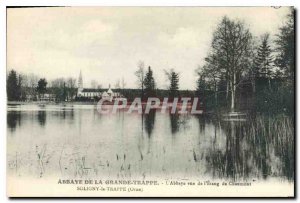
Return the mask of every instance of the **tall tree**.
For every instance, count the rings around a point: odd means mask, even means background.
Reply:
[[[124,90],[126,86],[126,83],[123,76],[122,78],[121,86],[122,90],[122,94],[124,94]]]
[[[18,80],[16,71],[12,70],[9,73],[7,80],[7,97],[8,101],[16,101],[20,99],[20,97],[19,92],[20,92],[18,84]]]
[[[77,90],[76,89],[76,79],[71,77],[70,77],[68,78],[66,83],[69,91],[68,90],[69,94],[68,94],[72,100],[76,94]]]
[[[66,87],[66,82],[64,82],[63,85],[62,97],[62,101],[66,101],[66,100],[68,96],[67,90]]]
[[[61,77],[62,78],[58,78],[51,81],[51,88],[52,92],[55,96],[56,101],[63,101],[65,100],[64,96],[65,98],[65,92],[64,94],[65,89],[64,85],[66,81],[65,80],[65,79]]]
[[[231,111],[234,111],[236,107],[236,90],[242,80],[242,75],[250,68],[250,64],[249,60],[251,59],[252,51],[251,43],[252,39],[252,36],[249,30],[242,21],[235,20],[231,20],[227,17],[223,17],[222,21],[220,23],[214,33],[213,36],[211,53],[217,61],[217,62],[214,61],[220,71],[226,75],[225,77],[228,82],[228,89],[231,95],[231,106],[230,104]],[[209,60],[208,63],[212,63]]]
[[[143,101],[144,91],[144,83],[145,73],[144,66],[145,66],[143,61],[139,61],[138,64],[138,69],[135,73],[135,74],[137,78],[138,88],[142,89],[141,90],[141,98]]]
[[[278,65],[283,71],[286,77],[288,77],[291,81],[292,84],[294,80],[295,64],[295,29],[294,20],[295,12],[294,8],[291,8],[289,14],[287,15],[287,19],[285,23],[282,27],[280,27],[279,33],[275,42],[277,46],[276,51],[278,51],[278,55],[276,59],[276,65]]]
[[[145,90],[145,94],[146,98],[150,97],[155,95],[155,81],[153,75],[153,71],[152,71],[150,66],[149,65],[148,70],[145,76],[144,82]]]
[[[269,34],[267,33],[262,36],[262,41],[259,47],[258,48],[254,64],[255,62],[254,74],[255,78],[266,78],[268,81],[268,85],[270,89],[270,82],[272,75],[273,70],[272,70],[274,66],[272,52],[270,45],[269,38]]]
[[[205,81],[203,75],[200,73],[198,73],[198,78],[196,82],[196,96],[201,98],[202,97],[204,96],[205,88]]]
[[[22,76],[19,74],[18,78],[17,93],[17,97],[22,100],[26,99],[23,97],[26,95],[22,94],[25,92],[22,92],[22,88],[23,80]]]
[[[31,95],[29,80],[28,76],[24,74],[19,74],[19,82],[21,90],[21,100],[24,101],[27,99],[30,99],[31,96],[30,93]]]
[[[166,74],[169,81],[170,82],[169,87],[169,95],[171,98],[178,97],[179,95],[179,73],[175,72],[175,70],[173,69],[171,69],[168,71],[165,70],[165,74]]]
[[[216,55],[212,54],[209,55],[209,56],[205,58],[205,65],[199,70],[198,75],[200,75],[205,79],[207,83],[211,88],[214,93],[215,102],[214,102],[217,107],[218,103],[218,83],[219,83],[222,76],[222,66],[221,66],[217,63],[219,62]]]
[[[114,87],[118,94],[120,94],[121,88],[121,83],[120,79],[118,79],[115,84]]]
[[[119,91],[121,87],[120,83],[120,79],[118,79],[115,84],[114,87],[115,89]]]
[[[28,74],[30,89],[30,95],[31,95],[33,100],[37,99],[36,98],[36,92],[37,94],[36,89],[38,81],[38,76],[34,75],[35,74],[30,74],[29,76]]]
[[[206,84],[205,80],[204,75],[203,75],[200,73],[198,73],[198,78],[196,82],[196,87],[195,96],[198,97],[198,100],[202,106],[204,103],[205,96]]]
[[[45,78],[41,78],[38,82],[37,91],[39,95],[43,95],[45,94],[47,89],[46,90],[47,86],[47,82]]]

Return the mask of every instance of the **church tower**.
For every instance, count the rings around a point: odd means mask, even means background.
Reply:
[[[80,72],[78,82],[78,92],[81,92],[83,89],[83,83],[81,69]]]

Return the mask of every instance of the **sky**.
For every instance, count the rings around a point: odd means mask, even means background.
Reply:
[[[273,38],[284,21],[289,8],[283,7],[277,9],[269,7],[131,7],[50,7],[48,8],[9,8],[7,12],[7,70],[15,69],[18,73],[27,74],[34,73],[40,77],[44,77],[49,81],[61,77],[72,77],[78,79],[80,70],[82,71],[83,83],[86,88],[91,87],[91,81],[94,80],[104,88],[115,85],[118,80],[124,79],[127,88],[137,88],[137,80],[134,73],[137,69],[138,62],[143,61],[146,67],[151,66],[158,88],[167,88],[168,82],[164,71],[172,68],[180,74],[179,89],[195,89],[197,77],[195,70],[204,63],[204,59],[209,51],[213,33],[223,16],[227,16],[232,19],[242,20],[247,25],[254,36],[258,38],[262,34],[269,32]]]

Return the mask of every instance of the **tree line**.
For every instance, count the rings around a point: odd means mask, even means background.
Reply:
[[[223,108],[235,111],[249,106],[258,111],[263,111],[267,110],[272,112],[281,111],[286,111],[293,112],[294,103],[294,73],[295,69],[294,46],[294,11],[292,8],[286,18],[285,24],[280,28],[278,33],[274,36],[275,40],[271,41],[269,33],[264,33],[257,41],[245,23],[239,20],[233,20],[225,16],[218,25],[213,34],[210,50],[205,59],[205,63],[197,69],[198,78],[196,95],[205,98],[208,108]]]
[[[76,83],[76,79],[70,77],[66,79],[64,78],[58,78],[51,81],[49,85],[48,81],[44,78],[40,78],[33,74],[26,75],[22,74],[18,74],[15,70],[11,70],[8,74],[7,81],[7,97],[8,101],[28,101],[26,100],[36,101],[47,93],[53,95],[56,101],[69,101],[73,99],[76,94],[77,90]]]
[[[257,40],[243,21],[230,19],[226,16],[224,16],[213,33],[213,37],[209,51],[204,60],[204,64],[198,67],[196,71],[198,78],[196,84],[196,90],[184,95],[191,97],[199,97],[205,105],[204,109],[215,111],[224,110],[228,111],[251,110],[262,112],[275,113],[280,112],[293,113],[294,105],[294,76],[295,69],[294,42],[294,11],[292,8],[286,17],[284,25],[279,28],[279,32],[274,36],[273,42],[269,33],[264,34]],[[141,94],[142,99],[158,94],[153,76],[153,72],[150,65],[147,71],[143,62],[138,62],[138,69],[135,73]],[[169,84],[168,90],[158,96],[180,97],[182,93],[179,89],[179,73],[172,69],[164,71],[170,83]]]
[[[181,90],[179,90],[179,73],[177,72],[173,69],[168,70],[164,70],[165,75],[166,75],[169,82],[168,88],[166,91],[158,89],[156,86],[156,84],[155,80],[153,76],[153,71],[150,65],[147,69],[146,69],[143,61],[139,61],[141,62],[138,62],[138,69],[135,73],[137,80],[138,87],[141,91],[139,96],[143,99],[141,100],[145,100],[149,97],[153,97],[156,96],[160,97],[164,97],[168,96],[168,97],[172,98],[180,96],[179,92],[185,92]],[[189,94],[190,97],[194,94]]]
[[[77,98],[77,90],[76,79],[72,78],[59,78],[52,80],[49,82],[44,78],[40,78],[33,74],[26,75],[22,74],[18,74],[15,70],[11,70],[8,74],[7,81],[7,95],[8,101],[36,101],[40,98],[45,94],[49,94],[54,95],[55,101],[93,101],[100,98]],[[179,88],[178,84],[179,80],[179,74],[174,72],[173,68],[170,72],[165,71],[169,76],[170,82],[171,82],[169,90],[163,90],[157,89],[153,74],[152,68],[149,66],[146,72],[144,69],[143,64],[136,73],[141,79],[139,84],[138,89],[130,89],[126,88],[126,84],[123,78],[117,81],[113,90],[119,92],[130,101],[137,97],[144,99],[155,96],[162,97],[179,95]],[[108,89],[103,89],[101,85],[92,79],[91,84],[92,89],[96,89],[100,91],[105,91]],[[181,91],[183,96],[184,95],[190,96],[193,95],[193,91]]]

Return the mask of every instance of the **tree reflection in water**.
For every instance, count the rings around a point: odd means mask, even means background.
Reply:
[[[20,111],[8,111],[7,114],[7,122],[8,128],[12,131],[14,131],[16,129],[17,125],[20,126],[21,124],[21,115]]]
[[[219,149],[215,146],[215,142],[210,148],[206,156],[207,168],[216,178],[248,179],[254,177],[265,179],[272,176],[277,176],[280,174],[290,180],[294,179],[294,149],[293,126],[292,122],[288,117],[272,118],[257,117],[256,119],[249,118],[247,122],[235,121],[219,121],[221,127],[226,138],[225,150]]]
[[[179,130],[179,114],[177,113],[173,114],[169,114],[170,118],[171,132],[173,134],[177,133]]]
[[[144,114],[145,118],[145,129],[147,133],[149,138],[151,137],[155,122],[156,109],[155,111],[155,109],[151,109],[149,112],[149,114]]]
[[[44,126],[46,122],[46,111],[38,111],[38,116],[37,114],[39,124],[42,126]]]
[[[206,119],[204,115],[195,115],[198,120],[199,127],[199,131],[201,134],[205,132],[205,129]]]
[[[153,110],[148,114],[134,115],[121,113],[109,115],[101,115],[95,110],[79,108],[61,108],[53,110],[52,106],[48,109],[28,110],[28,106],[22,111],[12,108],[13,111],[7,111],[7,117],[8,135],[18,135],[8,137],[9,142],[24,145],[24,140],[28,141],[27,148],[19,152],[26,153],[35,147],[30,141],[33,126],[36,134],[44,134],[43,139],[38,136],[34,137],[35,141],[41,143],[45,142],[52,143],[53,151],[60,152],[62,146],[59,144],[68,140],[70,150],[75,145],[82,149],[85,142],[90,148],[90,160],[97,170],[102,170],[102,164],[108,160],[115,160],[116,154],[122,155],[123,160],[130,161],[130,171],[132,175],[141,175],[145,172],[154,175],[167,175],[182,174],[187,177],[211,177],[223,179],[250,180],[255,179],[260,180],[272,177],[292,180],[294,176],[294,123],[293,118],[281,115],[275,116],[263,116],[249,117],[246,122],[236,121],[225,121],[212,115],[168,114],[162,114],[158,111]],[[109,164],[109,173],[118,172],[121,166],[113,168],[118,165]],[[62,132],[52,135],[53,130],[59,130]],[[52,161],[54,174],[55,172],[56,162]],[[10,154],[14,157],[15,152],[11,148]],[[92,157],[98,154],[102,154],[99,158]],[[39,127],[31,125],[33,124],[43,126]],[[32,158],[28,155],[28,161]],[[97,165],[99,160],[101,165]]]
[[[189,114],[180,114],[177,112],[174,114],[169,114],[170,120],[170,124],[171,132],[173,135],[179,132],[179,130],[183,130],[185,131],[189,129],[190,127],[189,123],[191,118],[191,115]]]

